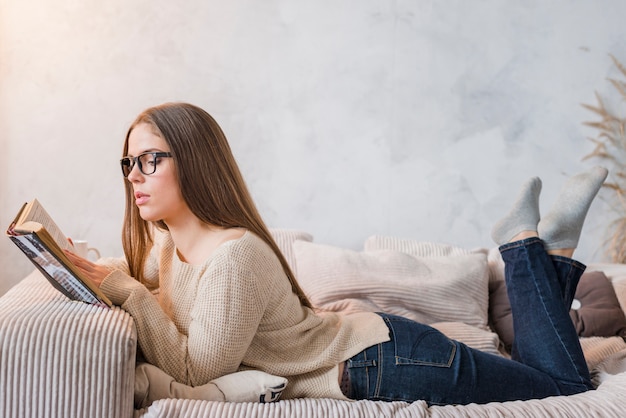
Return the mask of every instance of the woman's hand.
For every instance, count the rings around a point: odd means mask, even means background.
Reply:
[[[108,267],[94,263],[71,252],[66,250],[65,254],[76,267],[99,287],[104,279],[110,274],[110,270]]]

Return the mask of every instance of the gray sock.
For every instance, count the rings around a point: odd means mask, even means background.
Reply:
[[[594,198],[608,175],[608,169],[598,166],[570,178],[564,185],[551,210],[541,221],[538,226],[539,237],[544,241],[545,248],[549,250],[554,249],[576,248],[587,212]]]
[[[509,212],[499,221],[494,226],[492,230],[492,237],[495,242],[500,245],[510,242],[510,240],[522,231],[537,231],[537,226],[540,217],[539,206],[539,195],[542,187],[542,183],[539,177],[532,177],[524,183],[515,203]]]

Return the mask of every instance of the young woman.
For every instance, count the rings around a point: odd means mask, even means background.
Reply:
[[[541,220],[539,213],[540,179],[532,178],[524,186],[511,211],[494,227],[493,236],[500,248],[506,267],[506,279],[514,318],[515,340],[512,359],[486,354],[449,339],[431,327],[391,315],[371,313],[348,315],[315,313],[253,204],[223,132],[210,114],[190,104],[172,103],[147,109],[130,125],[121,162],[126,188],[126,212],[123,231],[124,262],[96,264],[72,255],[74,262],[101,287],[105,295],[132,315],[137,326],[139,346],[146,360],[180,383],[195,388],[223,375],[246,369],[259,370],[289,379],[283,398],[310,397],[392,400],[424,400],[431,404],[461,404],[536,398],[577,393],[592,389],[589,374],[568,310],[584,266],[571,259],[588,208],[608,173],[599,167],[569,179],[551,212]]]

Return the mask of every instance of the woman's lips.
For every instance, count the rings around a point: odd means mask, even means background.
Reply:
[[[135,195],[135,202],[137,206],[144,204],[148,201],[150,196],[141,192],[135,192],[134,197]]]

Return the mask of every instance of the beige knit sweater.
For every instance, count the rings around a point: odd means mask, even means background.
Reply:
[[[127,265],[118,263],[100,287],[112,301],[130,313],[136,322],[139,344],[145,358],[181,383],[193,386],[203,385],[213,379],[239,370],[253,368],[284,377],[290,380],[282,398],[307,397],[326,397],[344,399],[338,384],[338,364],[370,346],[389,340],[388,329],[380,317],[372,312],[344,316],[331,313],[317,314],[300,304],[275,254],[260,238],[247,231],[240,239],[229,241],[218,248],[203,265],[192,265],[182,262],[168,233],[156,242],[146,266],[146,279],[158,292],[153,292],[129,276]]]

